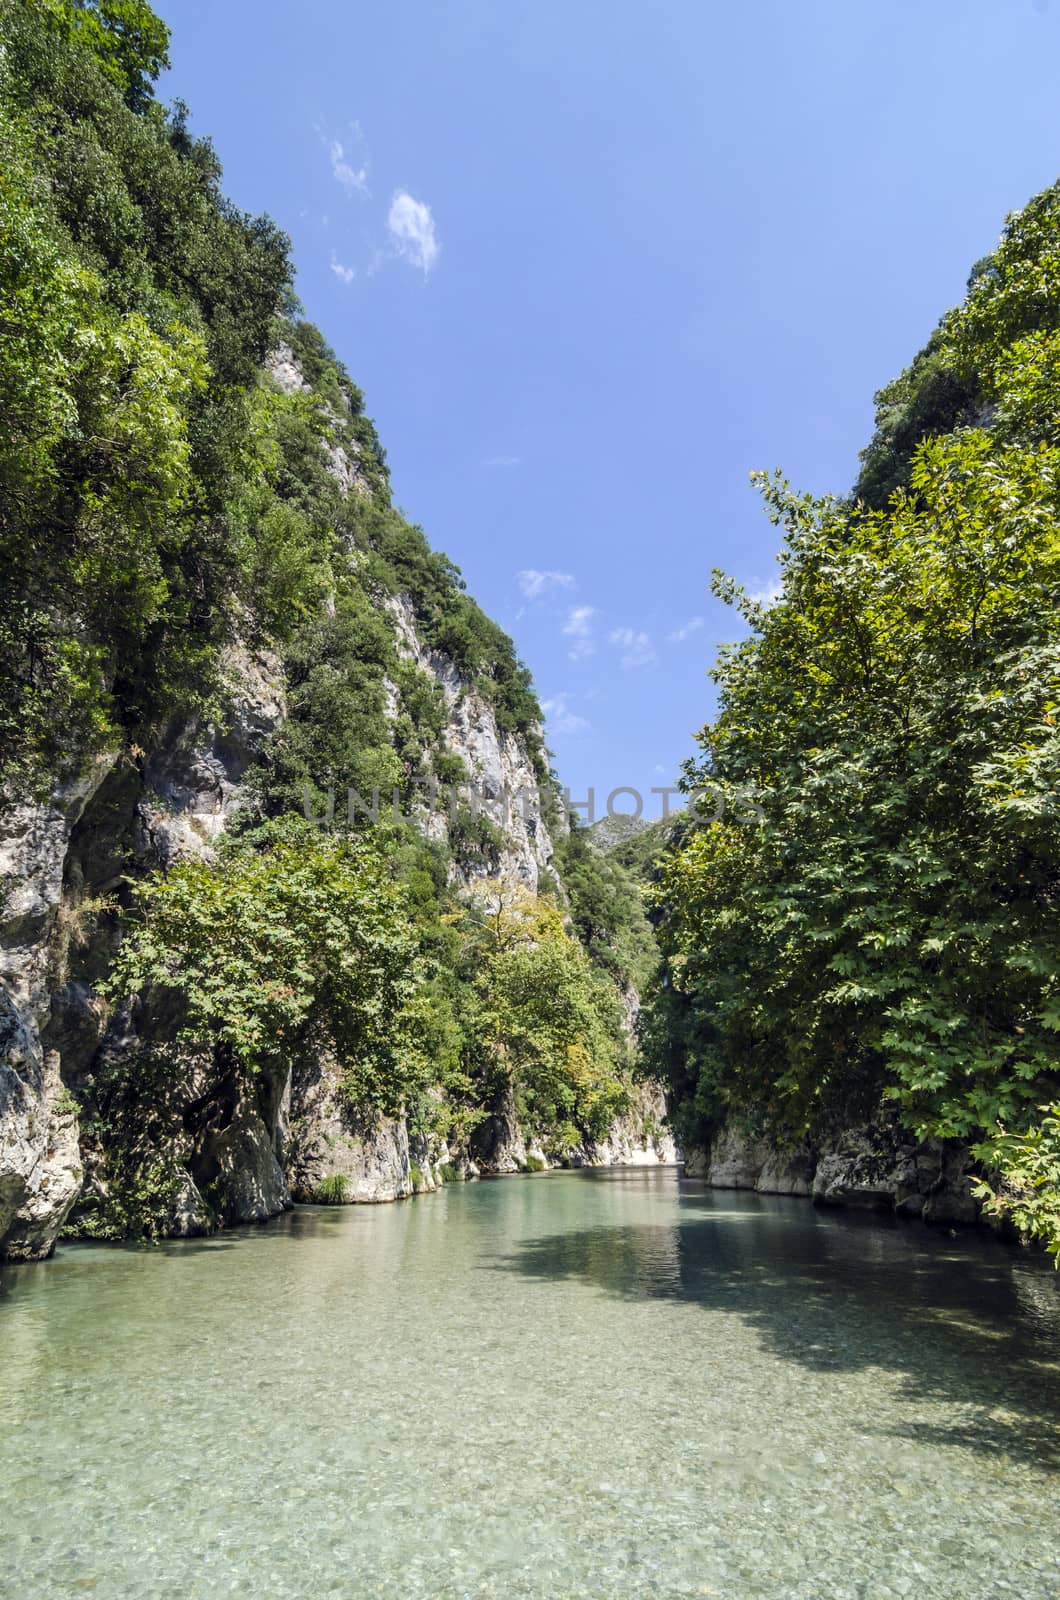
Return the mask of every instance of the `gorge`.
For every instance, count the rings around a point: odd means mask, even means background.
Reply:
[[[1054,189],[1021,212],[909,370],[878,397],[877,428],[852,497],[814,502],[761,477],[768,513],[785,531],[782,591],[764,603],[717,579],[752,631],[719,659],[720,708],[686,774],[687,808],[665,826],[584,829],[564,805],[530,676],[509,639],[468,596],[458,571],[392,504],[385,456],[358,388],[294,299],[285,237],[224,199],[213,150],[152,97],[168,34],[149,9],[35,3],[6,17],[7,279],[4,632],[0,1122],[0,1256],[47,1256],[57,1237],[180,1237],[274,1216],[296,1201],[394,1200],[481,1173],[678,1158],[713,1182],[962,1224],[986,1217],[1023,1237],[1056,1242],[1052,895],[1055,637],[1051,351],[1059,254]]]
[[[674,816],[584,824],[547,741],[549,724],[582,725],[558,690],[545,707],[510,635],[469,595],[462,572],[396,504],[385,449],[349,370],[298,300],[288,235],[228,199],[214,147],[160,97],[170,29],[144,0],[16,0],[0,5],[0,1569],[22,1597],[305,1596],[730,1596],[747,1600],[893,1600],[916,1593],[1051,1600],[1060,1592],[1055,1487],[1060,1458],[1060,812],[1060,184],[1027,202],[908,368],[876,396],[875,427],[850,492],[804,495],[779,474],[752,474],[780,545],[777,583],[756,588],[714,571],[735,639],[715,653]],[[656,661],[648,629],[601,621],[565,569],[521,568],[523,599],[561,593],[553,643],[566,671],[608,642],[622,680]],[[429,208],[400,189],[387,216],[400,260],[427,278],[438,250]],[[612,473],[664,479],[632,380]],[[347,199],[368,186],[342,141],[314,132]],[[706,628],[699,614],[669,629],[674,645]],[[332,252],[329,272],[347,287],[357,274]]]

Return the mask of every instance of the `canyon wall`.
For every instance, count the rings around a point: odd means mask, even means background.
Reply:
[[[47,1254],[71,1217],[104,1201],[107,1132],[90,1115],[100,1084],[121,1073],[152,1040],[164,1039],[173,1019],[127,1004],[112,1012],[98,997],[117,933],[101,931],[93,914],[126,880],[210,851],[242,803],[246,784],[287,712],[283,666],[277,651],[235,645],[223,657],[224,711],[214,722],[174,722],[152,748],[104,754],[74,781],[0,809],[0,1152],[0,1257],[33,1259]],[[159,1126],[169,1165],[166,1233],[186,1237],[225,1224],[262,1220],[330,1185],[331,1198],[367,1202],[392,1200],[432,1187],[444,1177],[515,1171],[546,1160],[504,1106],[496,1108],[477,1144],[476,1160],[454,1166],[448,1149],[412,1135],[402,1119],[361,1119],[343,1102],[336,1065],[317,1059],[301,1062],[285,1080],[209,1089],[193,1058],[126,1110],[130,1140],[143,1118]],[[498,859],[487,868],[463,864],[455,851],[450,872],[458,889],[485,875],[535,890],[556,876],[553,830],[567,825],[524,737],[501,728],[496,710],[447,655],[424,642],[409,595],[381,595],[378,610],[393,632],[397,655],[439,684],[445,703],[444,747],[464,764],[469,790],[502,825]],[[660,1090],[645,1085],[606,1139],[572,1154],[577,1164],[674,1161]],[[329,468],[345,494],[368,494],[353,447],[330,445]],[[281,346],[268,365],[268,381],[287,394],[308,387],[291,349]],[[426,837],[446,843],[452,824],[446,805],[427,792],[414,818]],[[388,716],[399,714],[400,690],[386,683]],[[91,1108],[79,1127],[78,1106]]]

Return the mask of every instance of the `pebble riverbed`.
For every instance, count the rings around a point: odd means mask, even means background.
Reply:
[[[0,1282],[0,1594],[34,1600],[94,1594],[100,1600],[325,1600],[431,1600],[716,1597],[720,1600],[1058,1599],[1060,1587],[1060,1287],[1050,1265],[991,1239],[815,1210],[808,1202],[712,1192],[669,1169],[546,1174],[458,1187],[393,1206],[298,1210],[263,1228],[148,1249],[64,1245],[51,1263],[4,1269]]]

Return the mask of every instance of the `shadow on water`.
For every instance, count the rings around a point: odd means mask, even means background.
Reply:
[[[258,1223],[240,1225],[202,1236],[183,1239],[119,1240],[61,1239],[53,1255],[40,1261],[0,1261],[0,1306],[20,1293],[45,1291],[50,1283],[59,1284],[71,1275],[93,1271],[102,1256],[113,1262],[135,1263],[155,1259],[187,1260],[197,1256],[211,1256],[269,1245],[279,1237],[301,1239],[341,1232],[345,1221],[345,1207],[298,1206]]]
[[[682,1183],[673,1220],[575,1228],[522,1241],[513,1254],[492,1262],[492,1268],[542,1280],[583,1282],[619,1299],[674,1301],[739,1318],[775,1357],[817,1374],[841,1375],[875,1368],[899,1376],[898,1415],[877,1433],[927,1444],[958,1446],[1055,1470],[1060,1469],[1060,1292],[1052,1268],[979,1234],[956,1236],[872,1216],[819,1211],[805,1201],[710,1191],[695,1183]],[[948,1407],[945,1423],[916,1418],[916,1409],[941,1403]]]

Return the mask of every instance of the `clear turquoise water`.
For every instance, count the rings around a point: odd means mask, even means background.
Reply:
[[[1053,1599],[1060,1593],[1060,1297],[1052,1269],[978,1237],[963,1239],[818,1212],[804,1202],[711,1193],[666,1171],[610,1171],[485,1182],[392,1207],[299,1211],[266,1228],[151,1250],[65,1246],[50,1264],[6,1270],[0,1283],[0,1591],[27,1600],[64,1596],[135,1597],[421,1598],[715,1596],[730,1600],[876,1600],[898,1596]]]

